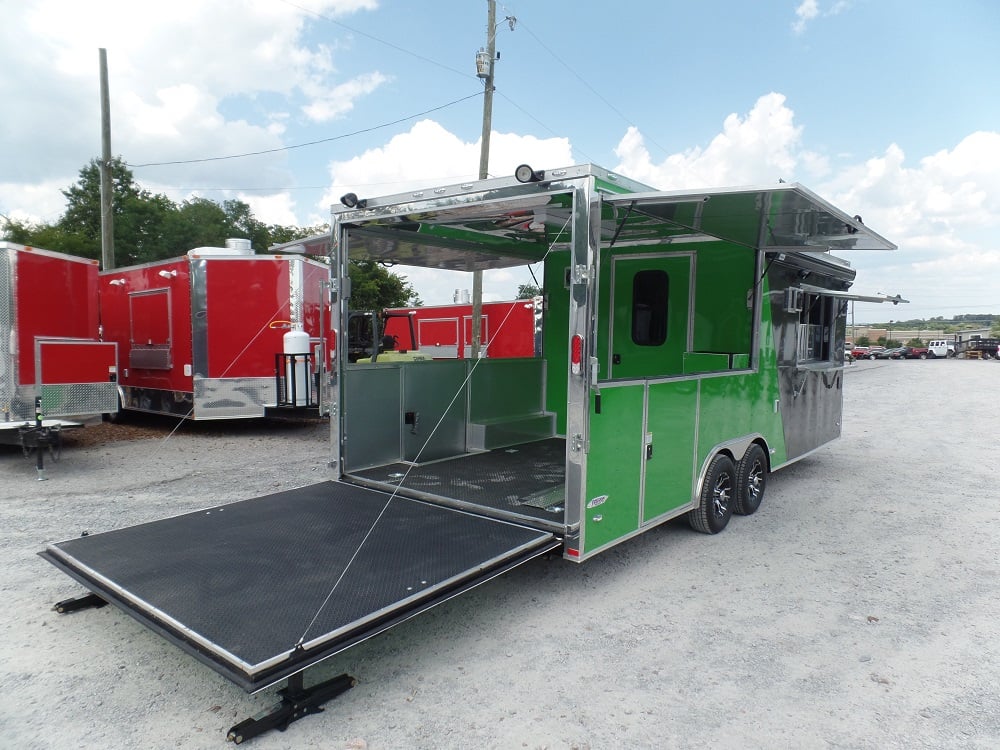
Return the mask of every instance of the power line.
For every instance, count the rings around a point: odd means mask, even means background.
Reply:
[[[249,157],[292,150],[335,141],[385,128],[435,112],[482,95],[483,91],[476,93],[418,113],[399,118],[395,120],[344,134],[314,141],[259,151],[237,154],[204,158],[135,164],[125,163],[132,169],[157,166],[175,165],[210,162]]]
[[[310,190],[326,190],[331,188],[331,183],[322,185],[254,187],[168,186],[175,190],[182,191],[252,192],[288,192]],[[469,173],[459,175],[431,176],[421,178],[420,183],[425,182],[429,185],[438,185],[444,180],[466,181],[475,177]],[[365,183],[351,183],[352,188],[362,188],[392,185],[408,185],[414,183],[413,179]]]
[[[634,122],[624,114],[611,102],[602,95],[571,66],[562,59],[552,50],[518,17],[517,21],[532,38],[547,52],[568,71],[584,86],[623,120],[628,126],[633,126]],[[645,133],[643,137],[666,154],[670,153],[652,138]],[[509,12],[506,7],[502,6],[505,12]]]
[[[271,154],[332,142],[393,126],[458,104],[483,94],[482,91],[438,106],[388,122],[336,136],[303,143],[251,152],[202,158],[133,164],[125,163],[133,169],[163,166],[203,163]],[[469,74],[343,23],[323,14],[287,0],[280,0],[285,4],[382,45],[427,63],[464,77],[474,77]],[[541,40],[520,18],[516,20],[534,40],[607,106],[628,124],[632,126],[632,121],[584,79]],[[562,137],[526,109],[501,92],[497,91],[507,102],[554,137]],[[191,188],[189,189],[220,190],[267,191],[269,188]],[[278,188],[273,190],[294,190],[323,189],[318,187]],[[587,160],[594,161],[592,157],[578,147],[574,149]],[[664,148],[647,135],[648,141],[666,153]]]
[[[518,110],[524,115],[532,120],[552,136],[558,138],[565,137],[561,136],[535,117],[530,111],[523,108],[514,101],[505,95],[498,89],[494,92]],[[573,148],[589,162],[594,162],[595,160],[580,148],[575,147]]]
[[[476,77],[471,74],[454,68],[419,54],[373,35],[352,27],[316,11],[309,9],[287,0],[280,0],[285,4],[333,24],[354,33],[365,37],[371,40],[402,53],[465,77]]]

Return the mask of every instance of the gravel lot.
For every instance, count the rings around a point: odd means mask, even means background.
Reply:
[[[846,368],[844,438],[772,477],[764,504],[756,515],[735,520],[714,538],[694,533],[682,522],[670,523],[580,566],[557,559],[532,563],[335,658],[308,673],[310,681],[349,671],[361,682],[318,715],[253,740],[255,748],[879,748],[1000,748],[1000,476],[997,471],[1000,361],[861,362]],[[19,451],[0,447],[0,505],[5,533],[0,558],[5,613],[0,620],[0,743],[11,748],[223,747],[228,727],[272,704],[275,690],[248,695],[112,607],[57,616],[50,605],[83,590],[35,554],[49,543],[326,479],[327,425],[317,422],[184,426],[168,439],[171,423],[149,420],[125,425],[97,425],[71,437],[43,483]]]

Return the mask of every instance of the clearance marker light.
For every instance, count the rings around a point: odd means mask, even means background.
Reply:
[[[582,361],[583,339],[581,335],[577,334],[572,337],[571,342],[571,370],[573,374],[580,375],[582,371],[581,363]]]

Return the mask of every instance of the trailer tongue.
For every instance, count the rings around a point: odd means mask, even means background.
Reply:
[[[560,545],[552,533],[339,482],[331,481],[149,523],[49,545],[41,555],[100,596],[170,640],[248,691],[257,691],[297,673],[327,657]]]

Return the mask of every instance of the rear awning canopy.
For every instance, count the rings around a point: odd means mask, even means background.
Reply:
[[[896,246],[865,226],[858,216],[851,217],[800,185],[782,183],[774,186],[697,191],[636,193],[607,197],[604,202],[612,211],[602,218],[603,235],[618,244],[644,244],[672,240],[718,239],[771,252],[821,252],[851,250],[895,250]]]
[[[462,186],[462,190],[437,190],[365,201],[366,206],[334,211],[335,231],[343,230],[349,257],[354,260],[368,259],[384,263],[469,271],[517,266],[540,261],[553,244],[570,242],[570,222],[581,207],[573,205],[580,178],[594,178],[593,169],[562,180],[524,184],[498,179]],[[656,192],[633,183],[630,192],[615,192],[622,186],[596,180],[600,218],[600,244],[615,247],[718,240],[772,253],[822,254],[844,250],[893,250],[896,246],[862,224],[861,217],[850,216],[798,184],[691,191]],[[321,236],[270,248],[274,251],[319,253],[329,248],[329,238]]]
[[[423,205],[405,213],[393,212],[377,213],[349,226],[349,258],[354,259],[371,259],[387,263],[464,271],[483,270],[523,265],[540,261],[553,243],[570,241],[568,224],[573,211],[571,193],[564,189],[546,192],[532,185],[521,187],[530,192],[525,195],[511,194],[443,206]]]

